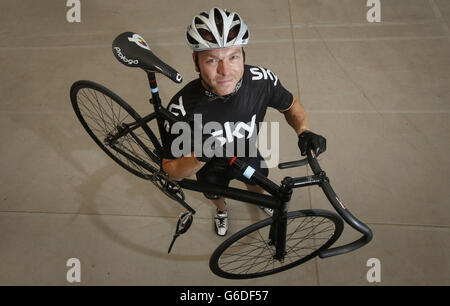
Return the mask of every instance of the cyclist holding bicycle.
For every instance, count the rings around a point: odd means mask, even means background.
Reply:
[[[190,82],[173,97],[167,109],[179,117],[188,118],[194,114],[202,114],[203,124],[215,121],[222,125],[221,138],[227,142],[237,144],[239,139],[245,138],[246,146],[244,161],[256,170],[267,177],[269,168],[264,167],[264,160],[256,149],[256,156],[249,156],[249,138],[258,132],[258,124],[263,121],[268,106],[280,111],[298,135],[298,145],[302,155],[306,155],[306,146],[311,143],[318,155],[326,150],[326,139],[308,130],[308,121],[306,111],[297,98],[284,88],[275,74],[269,70],[261,67],[245,65],[245,54],[242,47],[248,43],[249,35],[247,26],[238,14],[213,7],[209,13],[203,12],[193,18],[192,24],[187,28],[187,40],[193,51],[192,55],[196,71],[199,73],[199,78]],[[227,186],[232,179],[237,179],[245,183],[248,190],[263,193],[263,189],[228,165],[224,158],[192,155],[175,158],[168,144],[163,161],[163,169],[175,180],[180,180],[196,173],[197,181]],[[215,229],[218,236],[224,236],[228,229],[228,220],[227,207],[223,197],[210,194],[204,195],[216,205]],[[168,133],[166,136],[169,142],[173,141],[177,135]],[[230,123],[235,124],[235,130],[231,132]],[[272,211],[264,209],[270,216]]]

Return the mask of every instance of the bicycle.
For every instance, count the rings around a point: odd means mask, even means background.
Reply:
[[[228,158],[230,167],[236,167],[239,171],[262,187],[269,195],[256,193],[237,188],[202,183],[191,179],[184,179],[178,182],[170,179],[161,167],[165,142],[163,130],[166,122],[173,123],[180,120],[162,106],[155,73],[160,73],[177,83],[181,83],[182,77],[177,71],[162,61],[152,52],[143,38],[134,32],[125,32],[115,38],[112,45],[113,52],[118,61],[129,67],[138,67],[146,71],[152,96],[149,101],[153,106],[154,112],[142,117],[125,101],[108,89],[99,84],[84,80],[75,82],[70,89],[70,99],[75,112],[82,125],[93,139],[111,158],[128,171],[155,184],[161,191],[188,210],[179,216],[176,231],[168,250],[169,254],[176,239],[190,228],[195,210],[185,202],[184,189],[199,192],[216,194],[231,199],[273,209],[273,216],[253,224],[239,231],[220,244],[210,257],[209,266],[213,273],[224,278],[239,279],[260,277],[280,272],[301,264],[317,256],[324,258],[344,254],[362,247],[371,241],[373,235],[371,229],[352,215],[339,199],[330,184],[325,172],[320,167],[313,149],[308,147],[306,159],[279,164],[280,170],[309,164],[314,174],[298,178],[286,177],[278,185],[255,170],[236,157]],[[293,189],[317,184],[323,191],[337,213],[325,210],[311,209],[288,212]],[[331,248],[343,231],[344,221],[363,235],[355,241],[341,246]],[[149,125],[156,123],[160,138]]]

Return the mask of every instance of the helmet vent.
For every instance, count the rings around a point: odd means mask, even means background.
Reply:
[[[187,39],[189,43],[196,45],[200,43],[191,36],[187,34],[186,35]]]
[[[232,40],[236,37],[239,32],[240,28],[240,24],[236,24],[238,25],[233,26],[230,30],[228,34],[227,41],[231,41]]]

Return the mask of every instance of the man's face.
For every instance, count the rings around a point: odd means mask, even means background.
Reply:
[[[240,79],[242,78],[244,70],[244,65],[242,47],[238,46],[233,47],[202,51],[197,53],[200,72],[196,66],[196,71],[201,73],[202,79],[213,89],[215,93],[222,96],[232,93]],[[193,58],[195,62],[195,56],[193,53]]]

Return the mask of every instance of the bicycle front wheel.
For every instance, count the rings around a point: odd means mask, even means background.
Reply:
[[[287,213],[288,221],[286,235],[286,247],[284,260],[280,261],[274,258],[276,250],[270,238],[270,229],[275,220],[271,217],[249,226],[238,232],[225,241],[215,250],[210,259],[210,269],[218,276],[231,279],[241,279],[261,277],[280,272],[301,264],[317,256],[320,251],[329,247],[338,239],[342,232],[344,224],[341,218],[333,212],[322,210],[302,210]]]
[[[121,166],[132,173],[144,179],[150,179],[152,174],[159,171],[161,162],[160,155],[161,146],[158,140],[149,127],[145,123],[136,129],[127,133],[111,142],[108,139],[126,129],[126,124],[137,122],[142,119],[134,109],[118,96],[108,89],[96,83],[89,81],[77,81],[72,86],[70,92],[70,96],[73,108],[78,118],[85,129],[92,138],[103,151]]]

